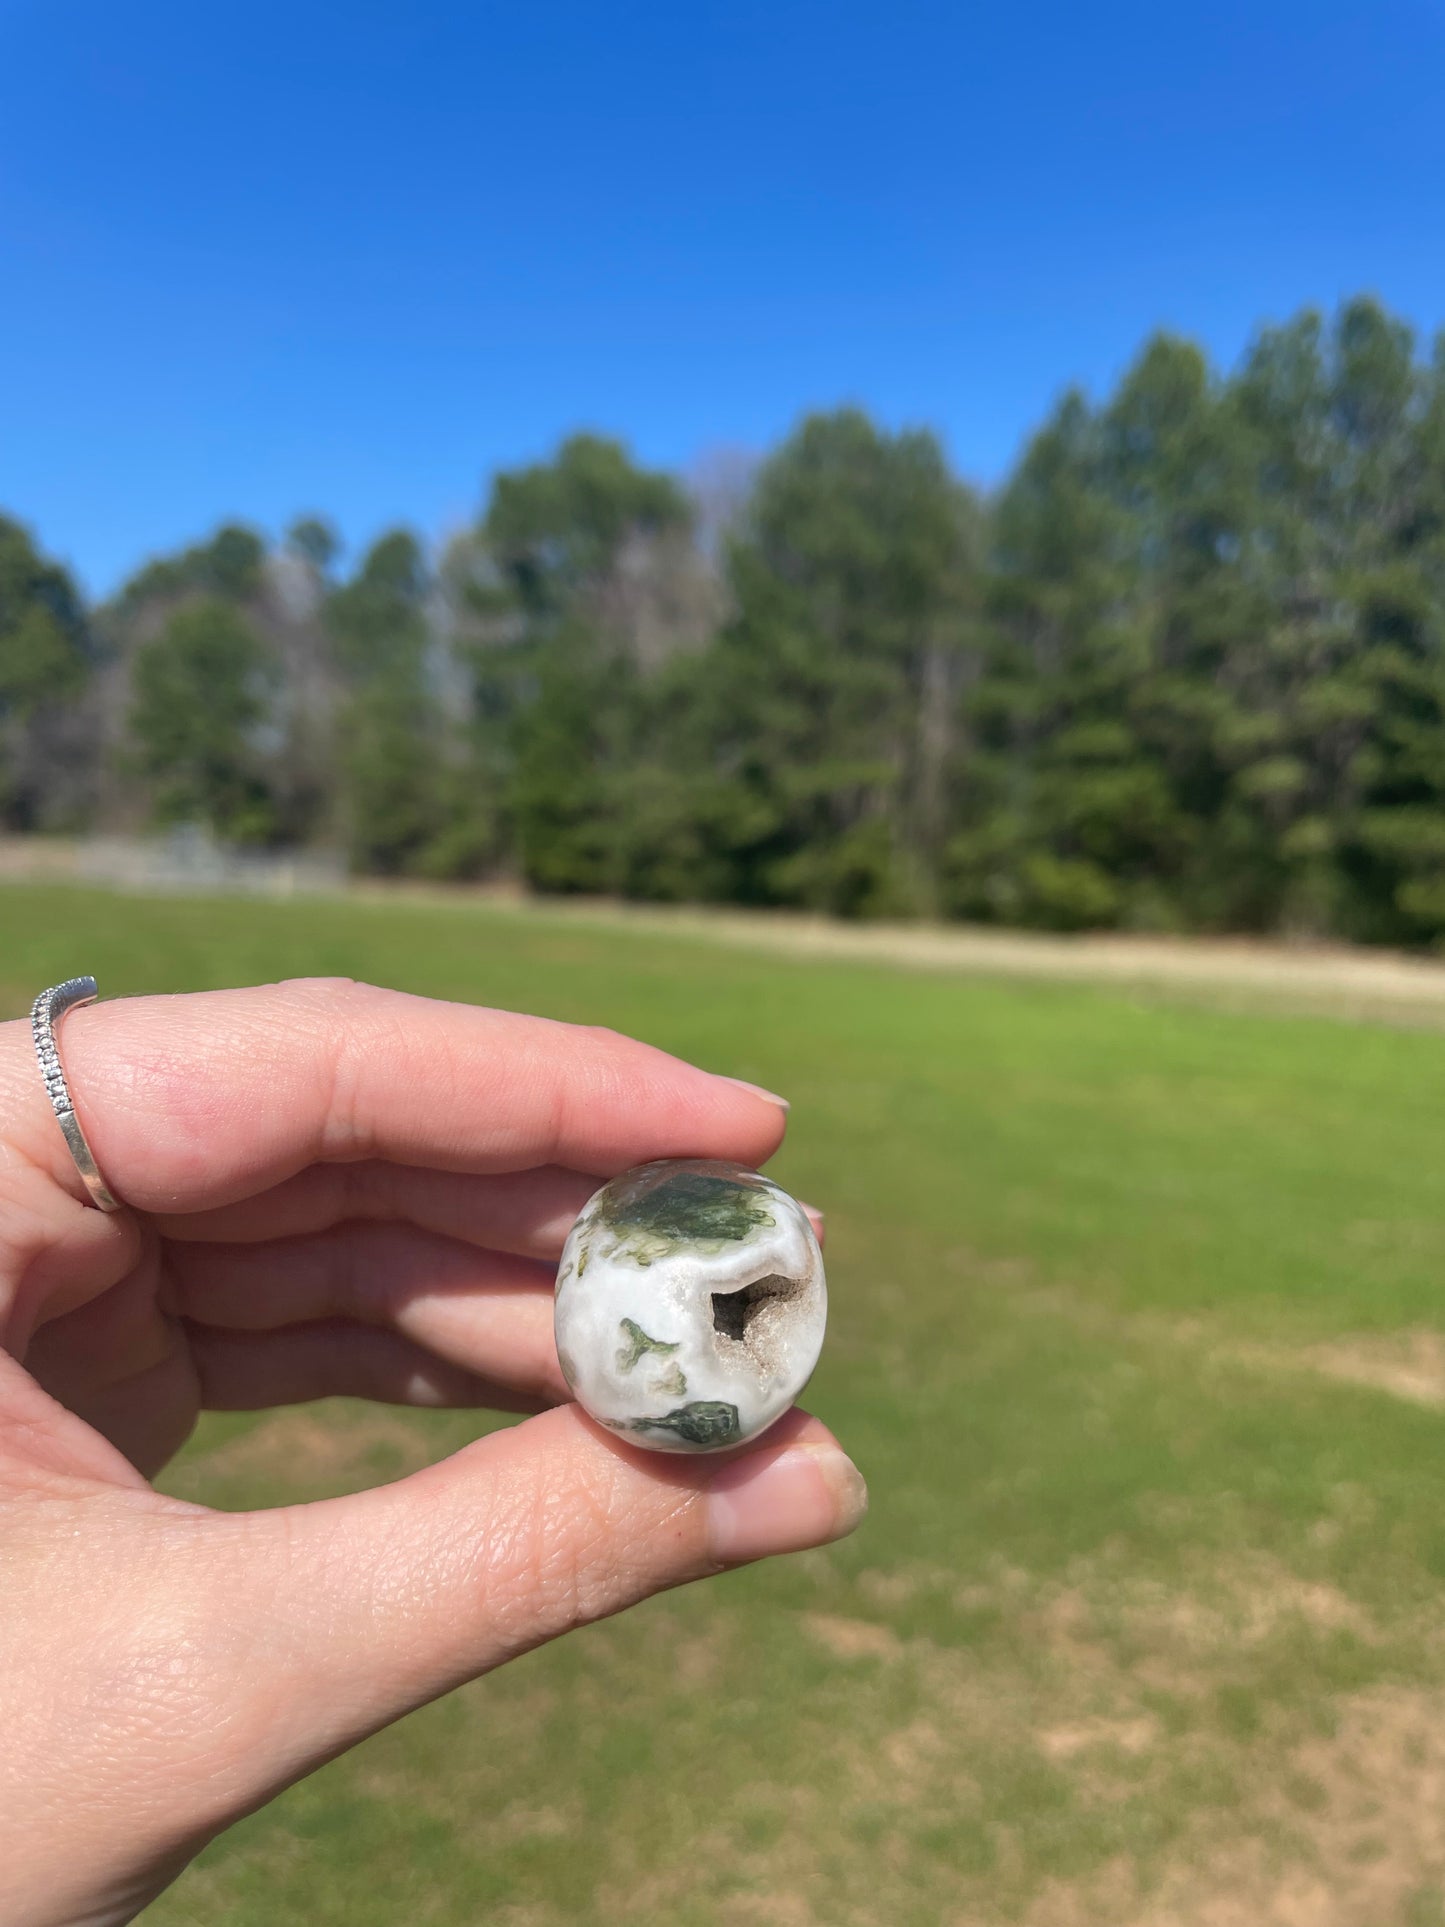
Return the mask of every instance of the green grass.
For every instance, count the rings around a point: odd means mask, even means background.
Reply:
[[[874,1511],[855,1541],[665,1599],[529,1658],[382,1735],[229,1834],[152,1912],[159,1927],[660,1922],[825,1927],[1279,1921],[1413,1923],[1445,1919],[1445,1640],[1445,1409],[1445,1177],[1445,1036],[1274,1014],[1244,1015],[1073,986],[1007,983],[798,961],[482,908],[137,901],[54,888],[0,891],[0,1012],[18,1013],[41,984],[92,969],[107,993],[183,989],[325,971],[616,1026],[791,1097],[794,1123],[776,1174],[828,1213],[833,1326],[810,1398],[870,1476]],[[470,1437],[474,1420],[339,1406],[206,1423],[167,1483],[218,1505],[267,1504],[391,1476]]]

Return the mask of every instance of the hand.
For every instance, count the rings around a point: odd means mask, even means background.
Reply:
[[[784,1110],[764,1095],[616,1035],[332,981],[103,1004],[67,1016],[59,1040],[77,1110],[103,1175],[129,1208],[110,1216],[89,1206],[45,1096],[26,1023],[0,1025],[0,1918],[10,1927],[97,1926],[131,1919],[215,1832],[369,1732],[522,1651],[664,1588],[851,1531],[864,1506],[862,1482],[820,1423],[798,1412],[725,1461],[666,1458],[629,1449],[566,1403],[551,1339],[551,1270],[569,1224],[600,1178],[651,1156],[711,1155],[760,1165],[782,1139]],[[258,1408],[336,1394],[423,1405],[485,1405],[541,1413],[413,1476],[355,1497],[248,1514],[220,1514],[159,1496],[147,1483],[206,1409]]]

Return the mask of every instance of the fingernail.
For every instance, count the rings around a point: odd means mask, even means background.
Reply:
[[[761,1098],[787,1112],[791,1108],[788,1100],[755,1084],[739,1078],[723,1075],[722,1080]]]
[[[749,1460],[725,1469],[710,1486],[706,1498],[709,1545],[714,1558],[722,1565],[739,1565],[772,1555],[819,1546],[843,1537],[855,1529],[868,1509],[867,1487],[860,1473],[840,1448],[830,1445],[792,1446],[759,1467]]]
[[[826,1216],[822,1210],[799,1199],[800,1207],[809,1218],[813,1225],[816,1233],[820,1234],[826,1222]]]

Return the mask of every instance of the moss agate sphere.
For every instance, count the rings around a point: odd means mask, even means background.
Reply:
[[[577,1400],[596,1421],[636,1445],[673,1453],[701,1453],[735,1446],[761,1434],[793,1405],[818,1362],[826,1321],[826,1286],[821,1251],[802,1206],[769,1178],[739,1165],[714,1160],[666,1160],[641,1165],[610,1181],[587,1203],[567,1239],[558,1269],[554,1332],[562,1371]]]

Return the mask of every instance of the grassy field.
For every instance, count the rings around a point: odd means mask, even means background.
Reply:
[[[161,1927],[547,1927],[688,1922],[698,1927],[1254,1927],[1441,1927],[1445,1891],[1445,1035],[1282,1015],[1227,1012],[1078,986],[894,973],[880,967],[750,954],[548,917],[440,907],[150,902],[18,886],[0,891],[0,1014],[19,1014],[40,985],[87,968],[109,993],[190,988],[322,971],[614,1025],[791,1097],[793,1126],[777,1175],[827,1210],[834,1324],[810,1398],[869,1475],[874,1510],[855,1541],[665,1599],[520,1662],[381,1736],[230,1834],[147,1916]],[[263,1505],[394,1476],[472,1435],[475,1420],[337,1405],[207,1423],[166,1479],[171,1489],[221,1506]]]

